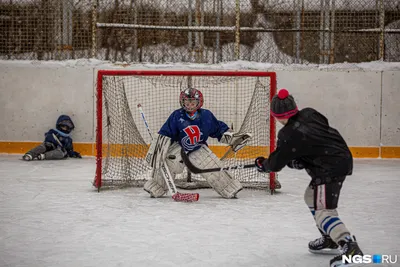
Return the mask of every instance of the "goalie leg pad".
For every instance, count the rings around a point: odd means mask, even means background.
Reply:
[[[171,144],[171,140],[169,137],[161,135],[157,135],[153,140],[147,153],[145,160],[149,166],[150,166],[154,168],[159,168],[161,165],[161,161],[165,159],[167,156],[168,151]]]
[[[147,181],[144,185],[144,190],[149,193],[152,197],[156,198],[161,197],[167,193],[168,188],[160,172],[160,170],[156,169],[158,170],[154,170],[152,174],[153,174],[152,178]]]
[[[167,176],[174,180],[176,174],[183,172],[184,166],[181,160],[180,152],[181,148],[178,143],[174,142],[168,149],[168,151],[163,155],[167,155],[165,159],[161,158],[159,159],[157,164],[161,166],[154,169],[152,178],[146,182],[144,186],[144,190],[148,192],[151,196],[156,198],[164,195],[168,191],[168,187],[163,176]],[[176,191],[173,185],[170,185],[171,189]],[[162,170],[160,169],[165,166],[166,169]],[[165,164],[161,163],[165,162]]]
[[[169,147],[165,161],[173,177],[174,178],[176,174],[178,174],[182,173],[184,169],[184,165],[181,156],[180,152],[181,150],[181,146],[176,142],[175,142]]]
[[[232,177],[229,173],[224,171],[225,172],[220,172],[219,175],[214,174],[216,173],[210,174],[212,173],[202,175],[207,181],[213,189],[223,197],[226,198],[230,199],[231,198],[235,198],[238,192],[242,190],[243,188],[240,182]]]
[[[237,193],[243,188],[240,182],[232,177],[229,172],[225,171],[219,172],[202,173],[202,177],[205,178],[212,188],[220,195],[225,198],[235,198]],[[204,144],[201,148],[189,154],[189,158],[192,163],[197,167],[203,169],[209,168],[222,167],[222,164],[218,157]]]

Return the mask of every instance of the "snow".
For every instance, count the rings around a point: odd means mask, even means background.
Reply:
[[[99,69],[185,69],[231,70],[261,70],[263,71],[272,70],[276,71],[281,70],[303,70],[338,71],[400,71],[400,62],[388,62],[378,61],[359,63],[316,64],[285,64],[265,63],[241,60],[221,63],[217,64],[176,63],[171,63],[157,64],[151,63],[133,64],[129,64],[125,62],[119,62],[113,63],[96,59],[78,59],[76,60],[53,61],[21,60],[0,60],[0,65],[4,66],[13,67],[35,66],[37,68],[66,67],[70,68],[89,67]]]
[[[317,267],[327,266],[331,256],[313,255],[307,251],[307,242],[319,236],[311,215],[303,200],[303,194],[309,180],[305,172],[285,169],[280,176],[282,187],[279,193],[271,196],[263,190],[245,190],[239,193],[239,199],[226,200],[210,189],[198,190],[201,199],[196,203],[178,203],[167,197],[152,200],[142,188],[129,188],[122,190],[106,190],[98,193],[91,184],[95,171],[95,159],[88,157],[81,160],[71,159],[60,161],[39,161],[27,162],[20,160],[21,155],[0,155],[0,266],[59,267],[83,266],[87,267],[164,266],[206,266],[210,267],[263,266]],[[380,254],[399,255],[400,224],[398,223],[400,214],[400,160],[359,159],[355,161],[354,175],[347,177],[339,204],[340,217],[357,238],[365,254]],[[378,266],[400,266],[398,263]]]

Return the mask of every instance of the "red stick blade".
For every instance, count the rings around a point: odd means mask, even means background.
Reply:
[[[181,202],[194,202],[198,201],[199,197],[199,194],[197,193],[179,193],[179,192],[175,194],[171,197],[176,201]]]

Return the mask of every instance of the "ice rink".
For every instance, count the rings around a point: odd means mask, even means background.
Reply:
[[[310,180],[304,171],[284,170],[280,175],[281,191],[272,196],[264,191],[254,190],[245,190],[239,193],[239,199],[226,200],[210,189],[197,190],[201,195],[198,203],[177,203],[169,197],[153,199],[141,188],[97,192],[91,185],[95,171],[95,162],[94,158],[26,162],[20,160],[21,155],[0,155],[0,267],[115,267],[169,266],[218,267],[260,267],[328,267],[331,256],[315,255],[308,253],[307,243],[319,236],[312,217],[303,200],[303,193]],[[355,160],[354,175],[346,179],[339,204],[339,213],[343,221],[356,237],[365,254],[379,254],[400,255],[400,160]],[[383,264],[375,266],[400,266],[400,258],[399,263],[387,265]]]

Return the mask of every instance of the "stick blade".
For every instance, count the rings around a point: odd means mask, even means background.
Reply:
[[[198,201],[199,197],[199,194],[197,193],[180,193],[178,192],[172,196],[173,199],[178,202],[194,202]]]

